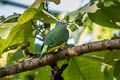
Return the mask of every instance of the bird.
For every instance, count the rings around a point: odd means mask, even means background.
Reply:
[[[55,51],[55,50],[60,48],[65,45],[69,38],[69,31],[67,29],[67,23],[64,21],[58,21],[56,24],[55,28],[49,31],[48,34],[46,34],[44,42],[41,50],[40,57],[41,58],[42,58],[48,53]]]

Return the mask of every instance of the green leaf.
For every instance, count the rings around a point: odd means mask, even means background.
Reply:
[[[23,56],[24,58],[23,51],[20,49],[19,49],[14,53],[8,53],[7,58],[6,66],[13,65],[15,61],[18,62],[20,58],[21,59]]]
[[[72,32],[76,31],[78,28],[76,24],[71,24],[70,27],[69,27]]]
[[[64,64],[68,64],[70,62],[66,59],[64,60],[57,61],[57,65],[60,69],[63,65]]]
[[[104,75],[105,79],[103,80],[114,80],[113,69],[111,66],[106,66],[104,70]]]
[[[14,14],[7,17],[2,23],[8,23],[17,22],[19,17],[20,17],[20,14],[14,13]]]
[[[74,58],[76,60],[76,63],[73,60],[72,61],[70,61],[68,68],[64,71],[63,76],[64,76],[65,80],[73,80],[73,79],[76,79],[76,80],[85,80],[86,79],[86,80],[104,80],[104,75],[103,75],[103,72],[101,71],[101,64],[97,61],[96,60],[92,60],[81,56],[81,57],[76,57]],[[81,73],[82,73],[82,76],[81,76]],[[84,78],[82,76],[84,76]],[[79,65],[77,66],[77,65]],[[81,73],[80,72],[81,71]],[[83,78],[83,79],[82,79]]]
[[[91,30],[92,32],[94,28],[93,26],[93,22],[88,18],[90,17],[86,17],[84,21],[83,20],[83,25],[84,27],[88,27],[90,33]]]
[[[109,64],[114,64],[114,59],[120,59],[120,50],[112,50],[114,51],[110,51],[106,54],[105,58],[105,62]]]
[[[46,11],[45,10],[41,10],[43,11],[39,11],[35,16],[34,19],[39,19],[41,22],[46,23],[56,23],[57,22],[56,17],[55,17]]]
[[[43,10],[43,3],[41,5],[40,4],[39,2],[41,2],[41,0],[36,0],[35,4],[33,3],[33,5],[29,8],[18,18],[18,24],[23,24],[33,19],[37,19],[38,20],[39,19],[41,22],[44,22],[44,23],[56,23],[57,22],[57,19],[54,16],[49,13],[47,11]],[[39,4],[38,3],[39,3]]]
[[[46,11],[44,10],[38,10],[34,8],[29,8],[19,17],[18,22],[19,24],[23,24],[33,19],[37,19],[38,21],[38,18],[41,22],[48,23],[56,23],[57,21],[55,17]],[[51,16],[52,16],[52,17],[51,18]]]
[[[115,2],[115,5],[111,5],[110,7],[104,7],[104,3],[101,3],[101,1],[98,5],[98,7],[101,9],[99,9],[94,13],[88,13],[89,18],[94,22],[105,27],[118,28],[120,27],[120,26],[116,24],[116,22],[120,22],[120,18],[119,20],[120,14],[119,16],[120,10],[120,3],[119,2]]]
[[[4,46],[2,46],[5,40],[4,39],[0,39],[0,50],[2,47]]]
[[[0,79],[1,80],[13,80],[13,77],[9,76],[1,78]]]
[[[98,61],[85,58],[86,57],[77,57],[77,60],[80,66],[81,70],[85,76],[87,80],[104,80],[104,76],[102,71],[101,70],[101,65]],[[99,78],[98,79],[98,77],[99,77]]]
[[[75,23],[80,26],[84,25],[83,24],[82,20],[84,15],[84,14],[79,13],[75,19]]]
[[[29,36],[28,41],[30,44],[31,45],[27,48],[30,52],[34,52],[35,46],[35,41],[34,43],[35,39],[36,38],[32,38],[30,37]]]
[[[34,52],[36,53],[40,53],[41,51],[41,45],[39,44],[35,44],[35,47]]]
[[[0,24],[0,37],[3,39],[7,39],[8,35],[9,35],[10,31],[16,24],[17,23],[2,23],[4,24]]]
[[[117,80],[120,80],[120,60],[118,61],[117,61],[114,67],[114,75]]]
[[[2,14],[2,16],[0,16],[0,23],[5,20],[5,18]]]
[[[64,18],[67,22],[71,22],[75,21],[76,18],[79,14],[79,10],[75,11],[74,11],[66,15]]]
[[[29,71],[28,71],[23,72],[15,75],[17,76],[16,79],[19,80],[34,80],[36,73],[38,73],[40,68],[37,69]]]
[[[39,69],[39,71],[34,80],[50,80],[51,72],[50,71],[50,67],[48,66],[44,67],[43,67]]]
[[[7,48],[9,49],[9,46],[11,46],[25,42],[27,42],[29,37],[32,35],[32,24],[29,22],[26,23],[21,25],[19,24],[18,24],[12,28],[12,29],[7,39],[4,41],[2,49],[1,50],[0,49],[1,53],[3,53],[3,50]]]
[[[82,80],[86,80],[85,76],[81,71],[80,67],[75,58],[74,58],[70,59],[70,60],[68,68],[68,72],[67,70],[69,77],[70,75],[69,80],[75,80],[73,79]],[[75,70],[70,70],[73,69]],[[74,75],[74,76],[73,77],[73,75]]]
[[[104,4],[105,7],[111,7],[109,6],[114,5],[114,2],[109,0],[110,1],[105,1]]]
[[[23,24],[33,19],[36,14],[37,14],[38,10],[34,8],[28,8],[18,19],[18,24]]]
[[[109,51],[110,50],[106,50],[102,51],[99,51],[87,53],[90,55],[93,55],[103,57],[107,56],[106,55]]]
[[[1,54],[1,50],[3,46],[3,44],[5,40],[4,39],[0,39],[0,52]],[[0,57],[1,59],[1,55],[0,53]]]

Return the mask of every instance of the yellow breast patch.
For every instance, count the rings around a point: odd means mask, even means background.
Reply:
[[[55,51],[55,50],[60,48],[64,46],[66,43],[65,42],[61,44],[62,45],[56,46],[54,47],[49,49],[47,52],[48,53]]]

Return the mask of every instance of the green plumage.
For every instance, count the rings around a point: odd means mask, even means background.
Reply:
[[[43,47],[41,53],[40,58],[44,57],[46,52],[51,48],[56,47],[54,46],[58,46],[65,42],[67,42],[67,41],[69,37],[69,33],[67,29],[66,28],[66,24],[63,24],[58,22],[56,25],[56,27],[49,32],[48,33],[45,37],[45,39]]]

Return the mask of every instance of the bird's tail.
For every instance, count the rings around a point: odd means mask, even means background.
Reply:
[[[44,45],[44,46],[40,55],[40,59],[44,57],[46,52],[47,52],[48,49],[48,45]]]

